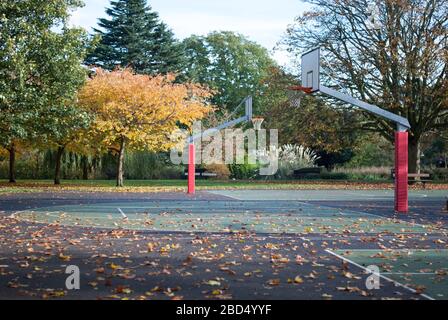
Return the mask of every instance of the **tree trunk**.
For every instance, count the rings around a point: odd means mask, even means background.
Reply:
[[[16,182],[15,173],[15,156],[16,154],[15,147],[14,143],[11,143],[10,148],[8,148],[9,154],[9,181],[10,183],[14,183]]]
[[[59,185],[61,184],[60,180],[60,176],[61,162],[62,156],[65,148],[60,146],[57,150],[56,159],[55,171],[54,182],[55,185]]]
[[[36,166],[35,171],[33,175],[34,179],[40,178],[39,177],[40,167],[39,158],[39,154],[40,156],[39,152],[36,152]]]
[[[83,180],[88,180],[89,170],[89,164],[88,157],[86,156],[82,156],[81,160],[82,162],[82,168],[83,172],[82,177]]]
[[[420,145],[420,141],[414,138],[409,138],[409,153],[408,157],[409,163],[409,173],[420,173],[420,158],[421,154]]]
[[[123,187],[124,185],[123,181],[124,169],[124,163],[125,143],[125,139],[123,136],[121,139],[120,148],[118,156],[117,171],[117,182],[116,186],[119,187]]]

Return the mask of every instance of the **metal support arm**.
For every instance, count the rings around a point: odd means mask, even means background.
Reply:
[[[333,97],[345,102],[356,106],[379,116],[385,118],[394,122],[398,125],[398,131],[408,131],[411,127],[409,120],[405,118],[390,112],[382,109],[377,106],[366,103],[343,93],[339,92],[335,90],[321,85],[320,87],[320,91],[325,94],[329,96]]]
[[[214,128],[208,129],[202,133],[193,136],[189,138],[189,143],[194,143],[194,141],[208,136],[211,135],[217,131],[219,131],[229,127],[231,127],[243,122],[248,122],[252,120],[252,97],[251,96],[247,97],[246,97],[244,101],[245,105],[245,109],[246,115],[237,119],[232,120],[222,124]]]

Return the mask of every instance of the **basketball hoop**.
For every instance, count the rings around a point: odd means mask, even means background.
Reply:
[[[311,94],[313,91],[312,87],[295,86],[293,86],[288,89],[295,91],[300,91],[305,93],[306,94]]]
[[[262,117],[252,117],[252,122],[255,130],[259,131],[260,130],[261,130],[262,123],[264,122],[264,118]]]
[[[292,107],[296,108],[300,108],[303,97],[307,94],[311,94],[312,92],[312,88],[305,87],[299,86],[294,86],[289,88],[289,100]]]

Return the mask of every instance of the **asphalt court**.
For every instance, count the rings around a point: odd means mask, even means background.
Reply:
[[[58,223],[63,225],[88,227],[111,228],[117,227],[136,230],[176,232],[238,232],[243,231],[259,233],[289,234],[300,233],[342,233],[350,230],[351,233],[425,233],[433,231],[433,227],[362,212],[293,201],[234,201],[200,201],[140,202],[136,201],[131,203],[127,202],[114,202],[108,203],[54,206],[34,209],[30,211],[24,211],[14,214],[18,218],[29,222],[46,223]]]
[[[414,233],[412,234],[439,232],[440,226],[435,230],[434,226],[405,221],[394,216],[386,217],[369,212],[325,205],[326,204],[310,202],[324,199],[346,201],[372,199],[387,199],[394,195],[389,191],[323,191],[271,190],[246,190],[242,191],[214,191],[210,193],[230,198],[227,200],[197,200],[193,201],[183,200],[171,200],[167,201],[151,200],[126,202],[114,201],[95,203],[52,206],[17,212],[16,217],[26,221],[48,223],[58,223],[64,225],[89,227],[112,228],[118,227],[136,230],[178,232],[238,232],[243,231],[259,233],[288,234],[308,233],[325,234],[337,234],[346,232],[363,234],[378,233]],[[419,191],[411,193],[410,199],[441,199],[443,192],[431,192]]]
[[[377,214],[372,204],[379,203],[393,204],[393,191],[373,191],[333,190],[329,191],[267,190],[206,191],[201,199],[187,199],[184,195],[167,199],[154,195],[154,199],[109,199],[96,202],[91,196],[88,201],[55,201],[53,205],[37,206],[29,209],[12,212],[13,216],[24,223],[53,224],[70,227],[86,227],[92,229],[130,229],[149,234],[166,233],[180,233],[179,237],[199,233],[222,235],[242,233],[282,238],[286,241],[292,237],[301,241],[317,244],[334,260],[347,263],[360,272],[370,265],[378,265],[383,280],[427,299],[448,299],[448,284],[446,280],[448,261],[447,237],[446,224],[418,223],[387,210]],[[443,208],[446,191],[430,191],[422,190],[410,192],[410,200],[418,204],[423,213],[426,205]],[[364,237],[379,239],[392,239],[389,246],[382,242],[365,242]],[[333,240],[339,240],[337,247],[320,245]],[[216,197],[208,200],[206,193]],[[372,210],[363,210],[368,204]]]

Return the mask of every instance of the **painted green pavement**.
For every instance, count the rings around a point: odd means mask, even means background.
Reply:
[[[263,233],[428,233],[441,231],[431,226],[425,226],[370,214],[310,204],[294,201],[269,202],[239,201],[171,201],[162,203],[155,201],[147,202],[121,202],[101,204],[54,206],[16,213],[16,217],[22,220],[44,223],[57,223],[62,225],[113,228],[119,227],[129,229],[153,231],[192,232],[232,232],[245,231]],[[121,212],[125,214],[125,219]]]
[[[335,250],[333,252],[350,261],[364,267],[375,265],[380,268],[380,274],[390,279],[408,287],[423,293],[434,299],[448,299],[448,249],[414,249],[392,250],[376,250],[356,249],[354,250]]]
[[[230,190],[211,190],[210,193],[229,197],[240,200],[255,200],[259,201],[280,200],[314,201],[321,200],[351,201],[358,200],[388,200],[393,201],[394,197],[394,190],[308,190]],[[421,201],[437,199],[446,199],[448,196],[448,190],[409,190],[409,200],[417,200]]]

